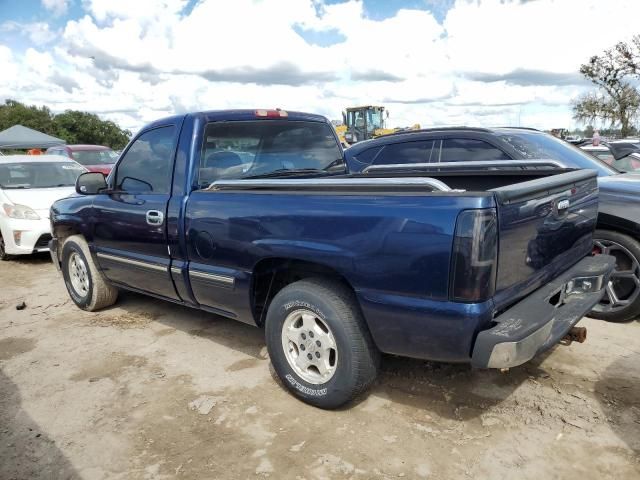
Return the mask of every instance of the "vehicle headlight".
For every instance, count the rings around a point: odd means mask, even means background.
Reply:
[[[3,204],[2,207],[7,216],[17,219],[38,220],[40,219],[40,216],[31,208],[27,206],[16,204],[17,205]]]

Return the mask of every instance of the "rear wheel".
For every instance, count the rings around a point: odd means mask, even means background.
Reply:
[[[289,391],[305,402],[321,408],[336,408],[350,401],[369,386],[376,377],[380,359],[379,353],[374,345],[361,314],[353,292],[339,283],[321,279],[306,279],[291,284],[284,288],[274,297],[267,312],[266,327],[267,346],[275,372]]]
[[[631,237],[622,233],[606,230],[597,230],[594,234],[594,253],[608,254],[616,258],[616,266],[606,287],[606,293],[602,300],[589,315],[590,317],[616,322],[622,322],[630,320],[640,315],[640,243]]]
[[[79,235],[72,235],[65,240],[62,249],[62,258],[61,267],[66,287],[71,298],[78,307],[88,311],[94,311],[112,305],[117,300],[118,290],[107,282],[94,263],[85,239]]]

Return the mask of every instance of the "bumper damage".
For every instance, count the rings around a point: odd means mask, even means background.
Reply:
[[[585,258],[563,274],[534,292],[494,319],[496,325],[492,328],[479,333],[473,348],[472,365],[479,368],[510,368],[524,363],[543,351],[562,341],[566,336],[571,334],[573,326],[600,301],[604,293],[604,289],[615,266],[615,259],[605,254]]]

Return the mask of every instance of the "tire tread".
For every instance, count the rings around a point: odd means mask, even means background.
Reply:
[[[107,281],[94,263],[88,244],[82,235],[73,235],[66,238],[62,246],[62,251],[68,242],[73,242],[80,248],[86,260],[91,275],[92,285],[92,296],[89,302],[82,308],[88,311],[95,311],[112,305],[116,302],[118,294],[118,289],[107,282]],[[63,268],[67,267],[63,265]]]

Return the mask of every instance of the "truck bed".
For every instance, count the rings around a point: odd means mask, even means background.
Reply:
[[[341,274],[356,291],[375,339],[385,352],[450,361],[469,359],[473,334],[489,325],[495,313],[516,302],[588,254],[597,211],[597,188],[594,174],[588,171],[536,172],[534,181],[530,172],[509,176],[442,174],[429,177],[361,176],[357,177],[220,181],[191,195],[187,206],[186,231],[196,241],[187,243],[190,271],[227,275],[235,279],[235,289],[211,288],[211,281],[191,276],[191,286],[197,302],[218,313],[256,323],[261,322],[250,311],[244,300],[251,290],[252,272],[268,259],[288,258],[322,265]],[[492,209],[498,210],[499,242],[495,296],[485,303],[464,305],[448,302],[452,244],[458,213],[467,209]],[[389,328],[406,313],[407,308],[419,310],[428,326],[430,341],[419,340],[423,352],[411,351],[414,340],[387,336]],[[568,195],[572,200],[565,219],[553,219],[553,203]],[[205,237],[214,240],[216,247],[205,259],[192,247]],[[456,187],[477,186],[479,177],[486,179],[490,188],[484,190],[460,191],[448,188],[454,177]],[[385,345],[393,337],[393,345]]]

